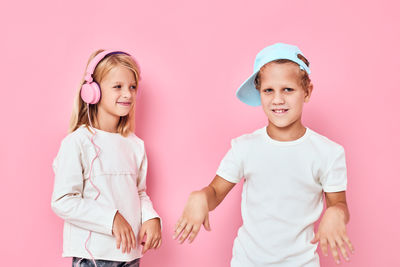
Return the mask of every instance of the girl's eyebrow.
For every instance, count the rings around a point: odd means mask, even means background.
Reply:
[[[113,84],[122,84],[124,83],[120,81],[117,81],[113,82]],[[136,85],[136,82],[132,82],[134,83],[131,83],[131,85]]]

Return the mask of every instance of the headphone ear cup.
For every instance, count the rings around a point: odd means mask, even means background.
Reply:
[[[92,83],[87,83],[82,86],[80,95],[83,101],[88,104],[96,104],[99,102],[101,94],[101,91],[99,85],[95,82],[90,82]]]

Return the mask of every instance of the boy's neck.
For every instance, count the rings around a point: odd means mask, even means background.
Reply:
[[[292,141],[296,140],[300,138],[305,134],[306,130],[306,128],[300,123],[302,122],[298,122],[291,125],[289,125],[285,127],[279,127],[271,123],[267,126],[267,133],[270,137],[271,138],[278,141]]]

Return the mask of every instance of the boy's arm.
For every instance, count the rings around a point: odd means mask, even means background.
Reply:
[[[343,257],[348,261],[349,259],[346,244],[351,253],[354,253],[354,248],[346,232],[346,225],[348,222],[350,217],[347,205],[345,191],[339,192],[325,193],[326,204],[327,208],[321,220],[318,231],[311,242],[314,243],[320,242],[322,252],[326,257],[328,254],[328,245],[337,264],[341,263],[338,251],[339,249]]]
[[[346,193],[347,192],[344,191],[340,192],[325,192],[326,208],[335,207],[343,211],[343,218],[346,225],[349,221],[350,217],[349,211],[347,205],[346,197]]]
[[[235,184],[228,181],[217,175],[216,175],[212,182],[206,187],[199,191],[195,191],[191,193],[185,207],[182,215],[175,226],[175,232],[172,238],[176,239],[180,234],[179,241],[182,244],[189,236],[189,243],[193,242],[203,223],[205,229],[209,231],[211,230],[209,222],[209,217],[208,212],[215,209],[223,200],[227,194],[231,191]]]

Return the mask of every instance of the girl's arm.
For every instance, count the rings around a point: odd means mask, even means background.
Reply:
[[[140,168],[137,182],[137,186],[139,197],[141,202],[142,216],[142,223],[143,223],[148,220],[155,218],[160,218],[160,217],[155,210],[149,197],[146,192],[146,187],[147,167],[148,165],[146,153],[144,153],[144,154]]]
[[[154,248],[155,250],[161,246],[161,218],[154,209],[151,201],[149,197],[146,192],[146,187],[147,165],[148,165],[145,151],[140,168],[139,173],[137,184],[138,192],[141,203],[142,215],[142,226],[139,233],[139,237],[138,244],[144,244],[142,251],[143,255],[148,249]]]
[[[55,174],[54,188],[52,196],[51,205],[54,212],[60,217],[66,221],[85,229],[109,235],[112,235],[112,230],[114,218],[117,210],[108,206],[100,204],[93,199],[82,198],[83,186],[83,172],[80,154],[81,152],[78,142],[69,136],[63,140],[57,156],[53,163],[53,167]]]
[[[234,187],[235,183],[229,182],[221,177],[216,175],[212,182],[206,187],[199,191],[195,191],[191,193],[185,207],[182,215],[175,226],[175,232],[172,238],[176,239],[180,234],[179,242],[182,243],[189,237],[189,243],[193,242],[199,231],[202,224],[203,224],[205,229],[209,231],[211,230],[209,222],[209,211],[214,210],[223,200],[230,191]]]
[[[345,191],[339,192],[325,193],[326,204],[327,208],[321,220],[317,233],[311,242],[314,243],[320,242],[322,252],[326,257],[328,254],[328,245],[337,264],[340,263],[340,259],[338,250],[340,250],[344,259],[349,260],[346,244],[351,253],[355,252],[353,246],[346,232],[346,225],[348,222],[350,217],[347,205]]]

